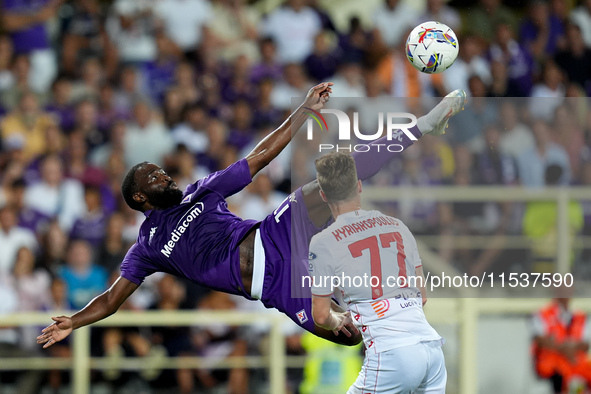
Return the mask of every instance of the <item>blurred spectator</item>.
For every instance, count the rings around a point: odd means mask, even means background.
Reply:
[[[71,179],[64,178],[63,163],[59,157],[52,155],[43,159],[41,163],[41,179],[28,187],[25,194],[25,201],[28,206],[42,213],[58,220],[60,226],[64,231],[69,232],[77,218],[81,216],[84,210],[84,205],[83,188],[79,181]]]
[[[23,143],[23,152],[25,160],[29,160],[43,152],[45,137],[45,129],[54,122],[49,115],[41,111],[36,96],[31,92],[24,92],[20,98],[18,107],[12,112],[2,119],[0,123],[0,129],[3,142],[10,138],[20,139]]]
[[[45,268],[54,275],[57,273],[58,268],[62,266],[65,260],[65,256],[69,240],[65,232],[60,227],[57,221],[51,221],[47,230],[47,231],[43,233],[42,240],[42,247],[41,266]]]
[[[209,26],[209,30],[215,39],[216,53],[216,57],[225,62],[232,62],[237,56],[245,56],[251,62],[258,58],[257,40],[258,36],[257,26],[259,21],[259,16],[254,7],[246,5],[244,0],[217,0],[213,6],[213,14]]]
[[[94,149],[90,154],[89,161],[91,165],[107,169],[109,160],[112,155],[116,155],[123,156],[125,149],[125,141],[126,125],[124,121],[118,121],[113,124],[109,134],[108,142]]]
[[[322,22],[317,14],[314,10],[307,6],[305,0],[287,0],[285,4],[271,11],[263,21],[261,34],[271,37],[277,45],[278,51],[278,57],[281,63],[298,63],[304,61],[312,52],[316,35],[322,30]]]
[[[151,61],[145,63],[141,69],[143,82],[146,87],[145,89],[150,95],[152,102],[157,103],[161,103],[163,99],[164,94],[175,81],[175,73],[181,57],[182,53],[178,47],[167,37],[163,34],[156,35],[157,56]],[[133,2],[136,0],[128,0]]]
[[[114,123],[117,121],[129,120],[130,116],[131,110],[120,107],[116,103],[115,91],[112,85],[108,84],[103,84],[100,88],[97,106],[98,115],[97,124],[98,129],[103,133],[105,133],[112,128]]]
[[[0,34],[0,91],[5,90],[12,86],[14,82],[14,78],[12,74],[11,68],[11,64],[13,55],[13,47],[11,39],[6,35]]]
[[[156,40],[154,36],[155,24],[154,16],[152,12],[152,0],[116,0],[112,7],[112,13],[107,19],[105,28],[116,49],[120,61],[125,64],[139,64],[149,62],[155,60],[157,55],[157,49]]]
[[[254,136],[254,131],[252,127],[253,121],[253,110],[247,101],[241,100],[234,104],[233,109],[233,117],[230,126],[230,133],[226,142],[229,145],[234,146],[238,150],[242,149],[252,141]]]
[[[585,386],[591,388],[591,361],[587,353],[591,339],[591,333],[587,316],[583,312],[571,310],[570,306],[572,290],[562,287],[556,290],[557,294],[555,299],[548,305],[544,307],[535,314],[532,320],[533,338],[533,361],[536,372],[541,378],[548,379],[552,385],[553,393],[558,394],[568,392],[584,391]]]
[[[478,184],[491,185],[514,185],[517,181],[517,172],[515,159],[501,149],[501,141],[502,135],[500,126],[495,124],[488,124],[484,130],[484,135],[486,144],[486,148],[476,156],[476,167],[479,174]]]
[[[459,56],[452,67],[442,74],[446,92],[456,89],[462,89],[469,94],[469,89],[468,82],[469,78],[475,75],[479,77],[486,85],[490,85],[492,79],[489,64],[482,55],[483,51],[480,40],[473,36],[467,36],[462,39]]]
[[[196,80],[195,71],[192,65],[186,61],[177,66],[175,74],[175,87],[181,94],[183,102],[188,103],[195,103],[202,97],[202,93],[200,91]]]
[[[215,369],[216,360],[222,360],[228,357],[247,355],[247,345],[239,328],[221,324],[211,324],[206,326],[196,334],[194,340],[200,356],[208,358],[211,363],[204,368],[197,370],[197,376],[201,384],[207,388],[212,388],[220,385],[225,388],[225,392],[233,394],[248,394],[249,372],[246,368],[235,368],[227,370]],[[236,304],[232,295],[213,291],[199,302],[198,308],[205,310],[236,310]]]
[[[515,15],[509,8],[502,4],[502,0],[480,0],[478,6],[471,9],[470,16],[466,20],[465,29],[467,33],[481,38],[486,42],[490,43],[497,34],[498,27],[502,25],[506,26],[511,34],[516,26],[517,19]]]
[[[38,236],[47,231],[49,225],[50,217],[40,212],[33,208],[26,206],[25,201],[26,183],[21,177],[12,182],[11,187],[11,203],[17,214],[18,226],[29,230]]]
[[[252,67],[250,76],[253,83],[258,83],[264,79],[268,79],[274,81],[281,79],[282,75],[282,67],[276,58],[276,45],[272,38],[265,38],[259,41],[260,62]]]
[[[301,347],[305,350],[306,358],[306,363],[304,367],[304,377],[299,388],[299,393],[303,394],[328,393],[337,393],[346,392],[355,382],[356,373],[362,368],[363,360],[360,351],[360,346],[346,347],[348,346],[340,346],[332,342],[326,341],[307,332],[301,336]]]
[[[415,69],[407,59],[402,47],[390,51],[378,64],[376,70],[377,77],[392,97],[418,97],[425,96],[429,97],[434,95],[436,90],[436,86],[441,86],[442,81],[441,74],[428,74],[422,73]]]
[[[54,17],[64,0],[46,0],[36,1],[4,0],[1,7],[2,11],[2,24],[5,31],[9,32],[12,39],[15,53],[20,54],[26,54],[30,56],[32,68],[32,74],[31,87],[37,91],[43,91],[49,87],[57,72],[57,64],[54,50],[50,46],[49,36],[45,26],[46,22]]]
[[[123,215],[118,212],[114,212],[107,220],[105,235],[102,244],[99,249],[97,262],[105,268],[108,273],[111,273],[119,269],[119,267],[127,251],[129,246],[123,239],[122,234],[125,221]]]
[[[458,117],[450,119],[449,126],[452,131],[449,136],[449,140],[456,144],[462,145],[469,148],[470,152],[480,152],[485,146],[482,131],[486,124],[493,123],[497,118],[497,111],[493,104],[486,98],[482,96],[482,91],[476,90],[477,95],[472,92],[474,96],[466,106],[462,117]],[[474,76],[469,79],[474,82],[470,86],[476,86],[482,88],[483,84],[477,76]]]
[[[8,383],[15,383],[15,390],[20,394],[35,394],[39,392],[39,388],[43,375],[40,371],[32,370],[26,370],[16,374],[14,371],[5,372],[0,375],[0,386],[7,389]],[[35,355],[20,346],[18,331],[16,328],[8,327],[4,327],[0,329],[0,357],[4,358],[17,357],[31,357]],[[0,277],[0,298],[2,301],[0,304],[0,315],[6,315],[19,312],[19,302],[18,293],[4,277]]]
[[[11,273],[14,267],[18,252],[21,247],[25,247],[36,251],[39,247],[34,233],[28,229],[17,226],[17,214],[15,210],[12,206],[6,205],[0,208],[0,243],[2,246],[0,249],[0,277],[5,277]]]
[[[292,98],[298,98],[305,97],[310,84],[304,71],[301,65],[296,63],[286,64],[283,70],[283,81],[276,84],[271,94],[271,100],[278,109],[286,111],[292,109]]]
[[[530,0],[528,7],[528,17],[521,23],[520,32],[520,41],[529,52],[535,59],[542,60],[547,57],[551,57],[555,52],[565,46],[564,27],[564,23],[555,15],[550,14],[550,6],[546,0]]]
[[[193,184],[198,180],[203,178],[209,174],[208,169],[198,164],[196,160],[196,156],[189,151],[184,145],[178,145],[171,161],[174,161],[174,167],[168,172],[175,180],[180,190],[184,190],[189,184]]]
[[[334,91],[334,96],[347,98],[362,97],[366,97],[365,87],[365,83],[362,71],[361,65],[356,63],[348,62],[340,62],[337,69],[337,73],[332,80],[337,88]]]
[[[133,120],[128,126],[124,137],[125,155],[125,163],[128,168],[140,162],[147,161],[154,163],[163,163],[164,156],[172,151],[174,142],[171,136],[162,123],[155,120],[150,107],[146,102],[140,102],[135,105]]]
[[[107,285],[107,273],[103,268],[93,263],[93,259],[91,246],[87,242],[80,240],[73,240],[69,246],[66,258],[66,265],[60,267],[58,271],[58,276],[66,283],[69,303],[76,310],[83,308],[89,301],[106,289]]]
[[[491,72],[492,82],[489,89],[489,97],[510,97],[508,78],[508,73],[506,65],[501,61],[492,61],[490,67]]]
[[[267,175],[263,173],[259,173],[254,179],[247,189],[247,193],[240,198],[240,206],[241,217],[258,220],[262,220],[271,212],[278,207],[287,196],[286,194],[274,190],[271,181]]]
[[[12,82],[6,89],[0,92],[0,97],[4,105],[6,110],[14,110],[18,105],[20,99],[24,93],[29,92],[37,97],[38,100],[43,100],[45,92],[38,92],[33,90],[30,83],[31,75],[31,69],[29,57],[23,54],[14,56],[11,62],[10,69]]]
[[[106,78],[105,71],[97,58],[93,57],[89,57],[82,62],[79,78],[72,84],[72,95],[71,97],[73,101],[88,100],[93,100],[98,98],[100,89]]]
[[[527,126],[520,122],[518,114],[522,109],[523,100],[517,99],[505,99],[500,103],[499,116],[502,127],[502,134],[499,143],[499,148],[503,153],[511,155],[515,159],[519,157],[524,151],[533,150],[535,146],[535,141],[531,130]]]
[[[105,31],[99,3],[95,0],[80,0],[69,5],[70,13],[64,20],[62,28],[62,56],[60,67],[63,71],[71,75],[75,74],[79,62],[88,56],[97,56],[103,59],[107,71],[107,75],[111,75],[115,69],[117,60],[108,36]]]
[[[165,349],[165,355],[172,357],[188,356],[192,355],[194,347],[191,342],[190,331],[190,327],[186,326],[175,326],[168,325],[152,327],[152,336],[150,342]],[[153,310],[168,311],[177,311],[183,308],[183,304],[186,300],[186,290],[184,285],[176,278],[170,275],[164,275],[157,285],[158,292],[155,304],[151,305],[149,309]],[[177,369],[176,374],[165,371],[160,376],[160,385],[165,387],[176,386],[179,393],[191,393],[193,388],[193,371],[186,369]]]
[[[461,19],[457,10],[447,5],[445,0],[426,0],[426,10],[417,20],[418,23],[430,21],[437,21],[446,25],[456,32],[460,33],[461,23]]]
[[[339,46],[342,57],[350,61],[360,63],[365,60],[365,55],[371,43],[373,35],[369,32],[365,31],[359,18],[354,16],[349,20],[349,30],[344,34],[340,35],[339,40]]]
[[[313,53],[308,56],[304,63],[308,74],[312,79],[318,82],[326,81],[335,74],[339,60],[335,53],[334,47],[330,44],[328,34],[325,32],[321,32],[315,37]]]
[[[51,280],[49,273],[44,269],[35,267],[35,256],[32,250],[26,247],[21,247],[17,253],[14,265],[10,276],[11,284],[17,292],[19,300],[19,311],[38,311],[42,310],[46,301],[49,297]],[[37,350],[36,339],[37,326],[25,326],[20,328],[21,332],[21,345],[31,350]]]
[[[176,144],[184,144],[192,154],[199,154],[204,152],[208,149],[209,141],[206,133],[206,129],[208,122],[208,118],[202,106],[197,104],[193,104],[185,108],[184,113],[184,122],[177,125],[171,132],[172,137]]]
[[[488,202],[483,205],[482,222],[477,229],[479,233],[490,236],[490,242],[487,247],[474,253],[469,266],[469,271],[473,275],[480,275],[488,269],[493,268],[496,272],[501,272],[507,267],[506,258],[499,262],[499,257],[506,248],[505,240],[502,236],[506,235],[511,223],[511,216],[513,212],[511,202]],[[517,184],[517,173],[516,162],[514,158],[500,149],[501,135],[500,127],[495,124],[488,124],[484,131],[486,146],[475,158],[475,165],[477,173],[477,178],[472,180],[471,184],[490,186],[501,185],[511,186]]]
[[[533,60],[530,55],[513,37],[512,31],[509,26],[505,24],[501,24],[496,27],[494,33],[494,41],[491,45],[489,51],[489,57],[491,62],[501,62],[506,65],[508,78],[507,95],[517,97],[528,96],[532,88]],[[485,1],[499,1],[497,0],[482,0]]]
[[[580,5],[570,12],[570,21],[575,24],[579,27],[582,33],[584,41],[587,47],[591,47],[591,0],[583,0]]]
[[[56,120],[62,130],[71,131],[75,124],[75,110],[72,104],[71,92],[72,90],[72,85],[70,80],[64,77],[60,77],[53,82],[52,87],[52,93],[50,102],[45,107],[45,111],[52,115]]]
[[[584,156],[588,148],[585,147],[584,134],[583,130],[577,123],[576,117],[569,107],[563,104],[555,109],[552,127],[552,140],[564,148],[568,154],[571,170],[573,175],[573,179],[578,179]]]
[[[277,109],[272,101],[272,94],[274,86],[273,82],[269,79],[264,79],[259,82],[258,87],[258,97],[255,106],[256,110],[253,116],[253,126],[259,130],[269,125],[275,125],[281,123],[281,111]]]
[[[440,204],[432,200],[424,199],[417,200],[408,195],[398,200],[396,207],[396,216],[413,227],[413,231],[419,234],[437,234],[441,224],[441,218],[447,208],[444,204]],[[429,173],[424,170],[424,164],[418,152],[411,153],[409,150],[403,159],[402,169],[393,181],[394,185],[402,190],[408,187],[435,186],[441,185],[441,179],[431,177]]]
[[[585,45],[582,34],[581,29],[578,25],[572,23],[567,25],[566,30],[566,48],[555,55],[554,60],[558,66],[566,75],[569,81],[578,84],[584,88],[588,88],[591,77],[591,49]]]
[[[173,129],[178,126],[184,121],[183,116],[184,118],[185,108],[187,103],[185,102],[183,97],[179,90],[172,88],[165,92],[164,99],[162,109],[164,121],[165,126],[169,129]]]
[[[121,71],[119,75],[119,85],[114,94],[114,100],[115,106],[126,112],[130,112],[136,102],[147,99],[141,89],[141,85],[139,81],[138,71],[136,67],[132,66],[126,66]]]
[[[83,240],[89,243],[92,247],[97,248],[102,244],[106,233],[107,216],[101,200],[101,192],[99,188],[95,186],[87,185],[84,191],[84,196],[86,209],[83,215],[75,221],[70,234],[70,239],[77,240]]]
[[[392,48],[397,47],[405,41],[407,31],[415,27],[417,16],[413,8],[409,7],[406,2],[402,2],[399,0],[384,0],[382,4],[373,12],[373,22],[375,30],[379,33],[379,38],[387,47]]]
[[[156,3],[155,9],[155,13],[162,23],[167,36],[186,54],[192,54],[201,44],[207,32],[209,22],[212,20],[213,14],[210,3],[205,0],[162,0]]]
[[[566,185],[570,184],[571,176],[570,164],[567,152],[560,146],[555,143],[551,142],[551,137],[549,127],[543,120],[535,120],[532,128],[535,139],[535,148],[526,150],[519,155],[518,160],[519,175],[523,185],[529,187],[541,187],[546,184],[545,179],[547,168],[551,165],[555,165],[561,168],[559,179],[552,184]]]
[[[565,92],[565,87],[563,83],[563,77],[562,73],[555,63],[548,61],[544,65],[542,71],[542,76],[541,81],[534,86],[531,92],[531,98],[529,102],[529,110],[533,119],[542,119],[549,121],[552,117],[556,108],[564,102]]]
[[[79,102],[76,108],[76,119],[74,127],[70,135],[75,134],[79,135],[87,146],[91,150],[105,143],[107,138],[104,132],[98,128],[98,112],[97,105],[92,101],[88,100],[84,100]]]
[[[319,4],[319,0],[307,0],[307,3],[310,8],[315,11],[319,18],[321,22],[323,30],[327,30],[332,32],[337,33],[337,30],[331,17],[327,11]]]

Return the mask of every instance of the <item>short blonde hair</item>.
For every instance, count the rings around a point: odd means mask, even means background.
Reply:
[[[341,152],[331,152],[319,158],[315,161],[315,165],[317,172],[317,179],[321,189],[329,202],[334,202],[347,200],[351,198],[355,195],[358,180],[356,167],[354,159],[350,154]]]

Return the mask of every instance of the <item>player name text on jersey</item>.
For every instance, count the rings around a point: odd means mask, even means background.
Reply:
[[[388,225],[400,225],[396,220],[389,217],[380,216],[378,217],[364,220],[353,223],[350,225],[346,225],[337,229],[338,230],[331,232],[337,241],[341,240],[349,235],[357,233],[374,227]]]

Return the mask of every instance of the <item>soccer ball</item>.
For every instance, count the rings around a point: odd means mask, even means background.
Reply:
[[[459,51],[459,46],[457,38],[453,30],[446,25],[435,21],[430,21],[421,24],[413,29],[409,35],[406,44],[406,54],[408,59],[413,66],[421,72],[433,74],[442,72],[449,68],[457,58]]]

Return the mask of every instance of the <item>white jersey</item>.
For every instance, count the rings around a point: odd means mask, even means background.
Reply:
[[[377,353],[426,341],[441,340],[441,336],[428,324],[422,308],[422,297],[418,287],[421,283],[412,279],[416,276],[416,269],[422,265],[418,252],[416,242],[410,231],[400,220],[384,215],[378,211],[357,210],[340,215],[332,225],[312,238],[310,246],[309,267],[312,280],[312,293],[316,296],[331,296],[337,288],[352,312],[353,322],[362,333],[367,353]]]

